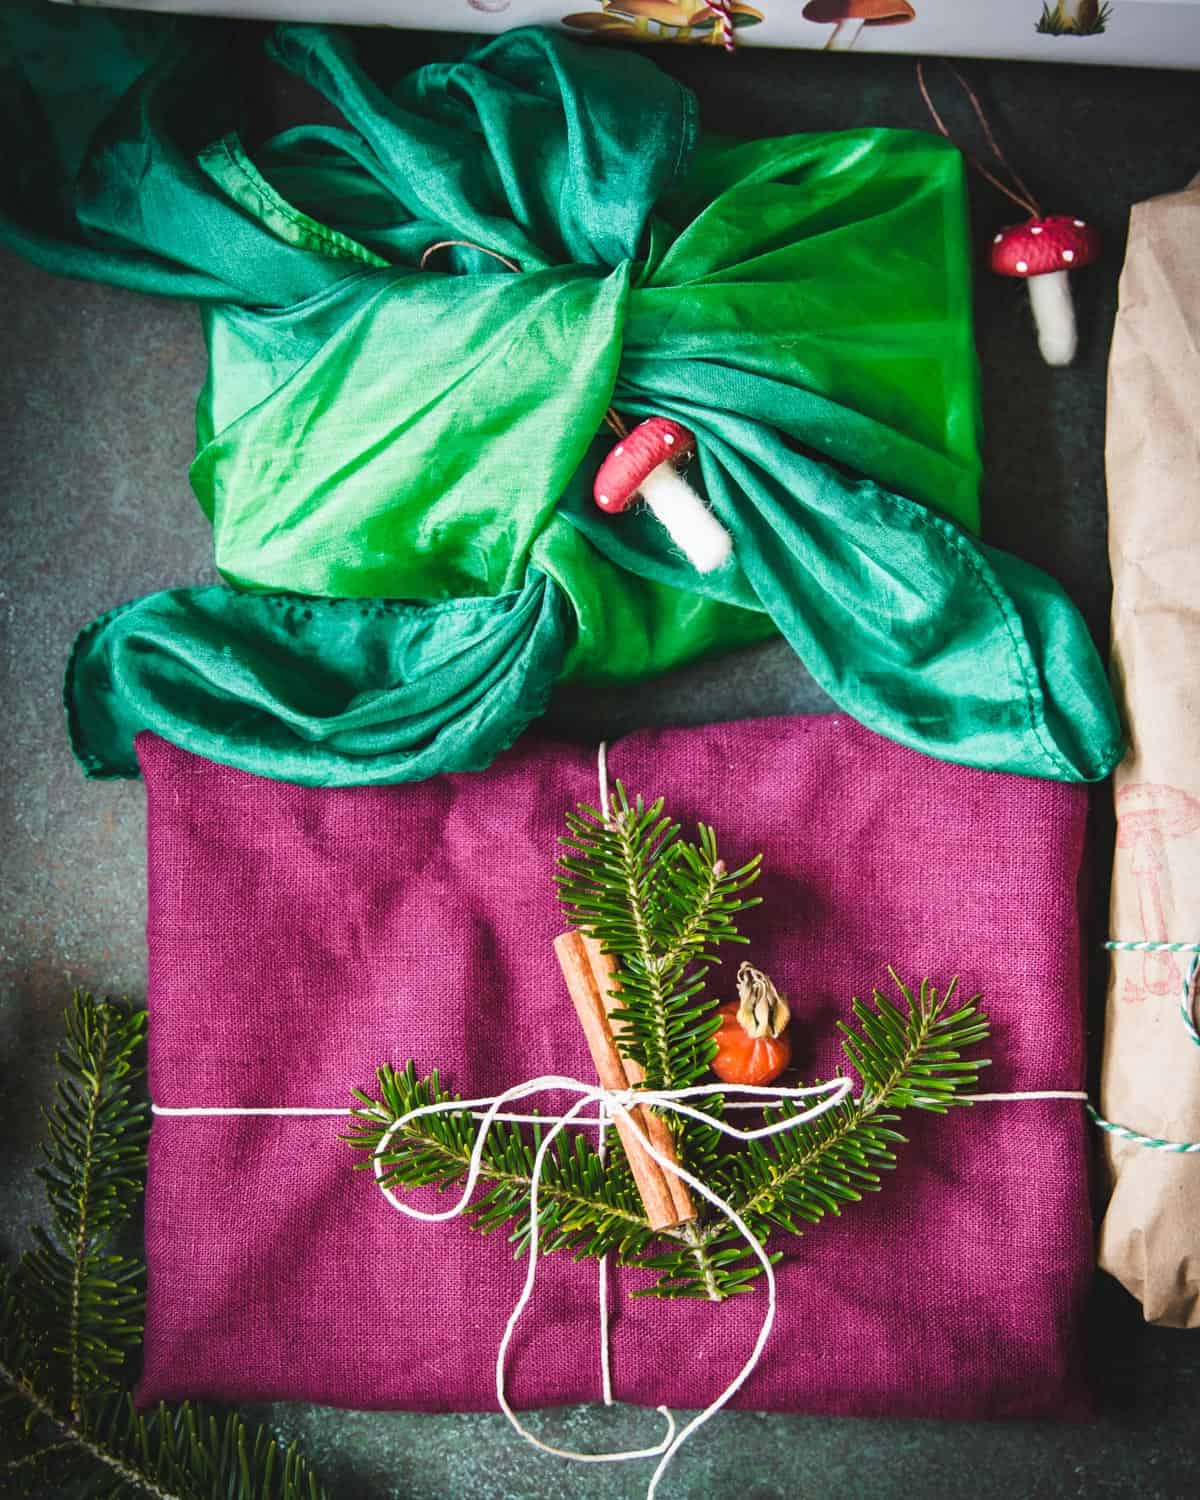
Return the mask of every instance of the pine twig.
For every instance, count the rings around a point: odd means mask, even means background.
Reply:
[[[615,1253],[624,1259],[633,1256],[654,1238],[623,1155],[607,1167],[584,1135],[558,1136],[546,1160],[539,1189],[542,1250],[568,1249],[578,1257]],[[422,1117],[395,1134],[380,1159],[387,1169],[381,1184],[392,1189],[434,1186],[442,1191],[463,1181],[470,1161],[478,1121],[466,1110]],[[498,1122],[493,1128],[482,1157],[480,1178],[487,1191],[469,1207],[469,1219],[483,1234],[511,1225],[509,1237],[518,1255],[523,1253],[528,1235],[528,1208],[534,1157],[542,1139],[539,1130],[527,1137],[517,1125]],[[404,1115],[431,1104],[453,1102],[436,1073],[420,1080],[411,1061],[399,1073],[386,1066],[378,1069],[379,1100],[358,1089],[351,1130],[341,1139],[370,1157],[356,1166],[370,1170],[385,1131]]]
[[[915,994],[889,969],[903,1004],[897,1006],[876,988],[870,1004],[851,1002],[858,1028],[839,1022],[844,1055],[861,1080],[860,1094],[814,1120],[773,1138],[773,1149],[759,1148],[724,1159],[718,1169],[716,1188],[754,1229],[761,1243],[776,1229],[802,1234],[802,1225],[812,1225],[881,1186],[880,1172],[896,1167],[896,1148],[906,1140],[894,1127],[901,1109],[940,1113],[970,1102],[961,1096],[973,1089],[987,1060],[964,1057],[964,1050],[987,1038],[989,1024],[977,1007],[978,996],[954,1009],[957,982],[953,980],[942,998],[926,979]],[[714,1224],[710,1243],[731,1254],[743,1241],[725,1224]],[[756,1260],[744,1257],[735,1265],[740,1290],[762,1270]],[[795,1108],[787,1103],[768,1118],[795,1117]]]
[[[235,1412],[221,1414],[187,1403],[142,1414],[122,1382],[140,1343],[142,1263],[111,1248],[139,1205],[144,1177],[149,1110],[133,1091],[143,1072],[144,1015],[122,1002],[98,1000],[79,990],[66,1016],[67,1040],[57,1057],[61,1074],[48,1124],[43,1175],[51,1213],[49,1226],[35,1230],[36,1245],[11,1272],[0,1269],[0,1407],[11,1452],[0,1471],[33,1483],[52,1473],[55,1493],[109,1500],[137,1496],[171,1500],[323,1500],[324,1492],[294,1443],[285,1450],[268,1428],[247,1426]]]
[[[620,782],[603,813],[585,804],[569,816],[556,881],[567,917],[617,960],[620,1007],[611,1013],[622,1054],[645,1072],[643,1087],[667,1092],[707,1080],[718,1022],[714,1002],[701,998],[719,944],[743,941],[734,918],[758,899],[744,894],[759,875],[759,856],[730,873],[720,856],[714,831],[701,823],[695,843],[681,839],[662,802],[629,798]],[[671,1122],[682,1164],[740,1215],[762,1247],[778,1229],[795,1234],[879,1187],[905,1139],[894,1127],[901,1109],[944,1112],[962,1102],[985,1062],[964,1055],[989,1029],[974,1000],[954,1009],[954,982],[942,999],[927,980],[914,995],[892,972],[900,1003],[875,990],[870,1004],[852,1001],[853,1025],[840,1024],[843,1051],[861,1080],[861,1093],[808,1121],[787,1101],[766,1118],[797,1120],[793,1129],[731,1148],[716,1126],[724,1111],[721,1095],[711,1096],[705,1108],[714,1121]],[[764,1268],[735,1227],[721,1215],[657,1233],[647,1223],[619,1143],[604,1163],[583,1134],[556,1137],[537,1190],[542,1249],[595,1257],[611,1254],[653,1278],[632,1295],[723,1300],[748,1289]],[[395,1126],[403,1117],[432,1103],[454,1104],[435,1073],[420,1080],[411,1061],[402,1071],[378,1070],[379,1098],[357,1089],[353,1125],[345,1140],[371,1157],[358,1166],[372,1169],[382,1143],[383,1185],[390,1189],[461,1186],[472,1155],[478,1123],[468,1109],[452,1109]],[[533,1164],[542,1133],[496,1122],[481,1152],[483,1195],[465,1209],[468,1220],[485,1233],[505,1227],[518,1255],[528,1240]]]
[[[643,1068],[647,1089],[677,1089],[697,1082],[707,1074],[714,1052],[712,1038],[719,1023],[710,1006],[699,1001],[720,943],[744,942],[734,918],[759,900],[741,894],[759,878],[760,855],[731,872],[721,860],[714,831],[701,823],[695,844],[680,838],[679,826],[663,815],[662,797],[647,805],[640,795],[632,803],[619,780],[605,813],[584,805],[569,815],[556,882],[567,919],[596,939],[618,962],[622,1007],[613,1017],[623,1025],[622,1051]]]
[[[689,1133],[694,1169],[740,1214],[763,1245],[776,1229],[797,1234],[881,1186],[881,1172],[894,1168],[904,1136],[894,1127],[903,1109],[942,1113],[965,1102],[987,1060],[965,1057],[964,1050],[985,1038],[989,1029],[974,1000],[955,1009],[953,982],[943,998],[926,980],[915,995],[897,979],[900,1006],[875,990],[871,1004],[852,1002],[857,1027],[842,1025],[844,1051],[863,1083],[860,1096],[769,1140],[725,1150],[718,1131],[695,1125]],[[736,1230],[722,1217],[655,1236],[646,1222],[623,1158],[615,1152],[606,1166],[582,1134],[558,1140],[547,1160],[539,1192],[543,1250],[569,1250],[578,1258],[615,1254],[621,1264],[652,1273],[654,1280],[631,1295],[722,1300],[748,1289],[763,1269]],[[394,1136],[383,1156],[385,1185],[394,1189],[459,1186],[465,1176],[479,1122],[466,1109],[415,1120]],[[541,1135],[527,1139],[516,1124],[496,1125],[483,1153],[484,1195],[468,1208],[468,1219],[485,1233],[506,1227],[518,1254],[527,1240],[533,1160]],[[361,1091],[349,1143],[373,1156],[389,1126],[415,1108],[453,1100],[436,1077],[418,1079],[411,1061],[403,1071],[379,1070],[380,1099]],[[795,1118],[797,1109],[787,1102],[767,1118]]]

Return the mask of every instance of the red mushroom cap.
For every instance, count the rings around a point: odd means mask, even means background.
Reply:
[[[1022,278],[1082,267],[1095,261],[1100,255],[1101,243],[1098,231],[1084,220],[1066,215],[1032,219],[1023,224],[1004,228],[994,238],[989,257],[990,269],[997,274]]]
[[[904,24],[915,19],[916,13],[908,0],[809,0],[802,12],[803,17],[819,24],[828,24],[857,19],[869,26]]]
[[[620,513],[632,504],[643,481],[654,469],[667,460],[680,461],[694,450],[695,440],[691,431],[670,419],[655,417],[644,421],[618,442],[602,463],[595,477],[593,492],[597,506],[608,513]]]

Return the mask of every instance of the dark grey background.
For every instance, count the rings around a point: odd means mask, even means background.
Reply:
[[[20,1246],[41,1207],[32,1176],[39,1131],[36,1107],[49,1087],[62,1007],[73,985],[141,997],[145,989],[143,803],[141,783],[85,783],[68,753],[59,704],[61,670],[74,631],[110,605],[167,586],[213,581],[209,535],[185,480],[205,353],[193,309],[54,278],[0,256],[0,596],[5,674],[0,749],[4,780],[0,817],[0,1049],[7,1081],[0,1113],[3,1250]],[[981,274],[976,299],[987,434],[986,536],[1059,577],[1103,643],[1108,609],[1103,452],[1106,358],[1130,203],[1181,187],[1200,167],[1200,91],[1194,74],[974,62],[963,65],[1010,156],[1050,211],[1079,213],[1101,224],[1108,245],[1104,263],[1075,277],[1082,350],[1074,368],[1052,372],[1039,361],[1022,288]],[[1200,1366],[1200,1334],[1144,1327],[1136,1303],[1106,1278],[1098,1278],[1091,1321],[1091,1371],[1101,1418],[1096,1426],[843,1421],[723,1414],[683,1451],[662,1496],[739,1496],[741,1500],[804,1500],[831,1492],[877,1500],[917,1497],[1194,1497],[1200,1490],[1194,1397]],[[614,1497],[641,1494],[646,1475],[636,1467],[567,1466],[526,1449],[499,1417],[340,1413],[316,1408],[271,1408],[283,1433],[302,1437],[338,1500]],[[747,50],[732,59],[711,49],[659,48],[654,58],[697,91],[707,125],[735,136],[868,125],[929,127],[911,60]],[[549,726],[568,737],[613,735],[647,722],[686,722],[820,708],[822,699],[787,648],[777,643],[694,668],[637,693],[563,693]],[[552,1440],[572,1446],[638,1446],[657,1431],[653,1414],[580,1408],[537,1422]],[[255,61],[258,28],[244,26],[246,93],[259,133],[308,110],[303,90]],[[371,57],[416,63],[462,49],[463,40],[439,34],[369,34]],[[1106,791],[1098,793],[1093,937],[1101,938],[1110,840]],[[977,178],[971,182],[977,244],[1017,212]],[[932,74],[942,111],[966,145],[977,143],[969,107],[940,67]],[[878,1268],[904,1296],[904,1267]],[[1102,1013],[1093,982],[1093,1049]]]

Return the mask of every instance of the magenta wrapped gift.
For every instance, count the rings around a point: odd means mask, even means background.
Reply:
[[[484,1096],[538,1074],[596,1077],[551,948],[564,925],[551,878],[565,810],[598,799],[596,751],[527,739],[486,771],[382,788],[305,789],[213,764],[143,734],[138,747],[148,792],[151,1088],[157,1108],[349,1108],[352,1086],[372,1087],[377,1064],[413,1060],[466,1096]],[[633,792],[663,796],[679,822],[714,821],[730,862],[763,851],[762,905],[741,919],[753,957],[790,997],[795,1071],[807,1080],[841,1071],[834,1024],[894,966],[901,975],[981,991],[992,1026],[984,1088],[1004,1095],[1083,1088],[1078,894],[1087,801],[1081,787],[970,769],[922,757],[839,717],[756,721],[637,733],[609,747],[609,771]],[[348,1123],[332,1115],[163,1115],[153,1123],[146,1218],[149,1295],[141,1398],[298,1399],[360,1408],[493,1409],[495,1352],[525,1275],[501,1234],[484,1237],[460,1221],[424,1225],[394,1212],[338,1135]],[[735,1400],[746,1407],[820,1413],[954,1418],[1087,1415],[1080,1377],[1080,1325],[1092,1262],[1085,1117],[1079,1100],[1002,1098],[940,1116],[906,1116],[899,1168],[877,1193],[780,1248],[778,1319],[759,1365]],[[717,1396],[745,1362],[763,1319],[765,1286],[721,1304],[627,1298],[646,1274],[617,1270],[610,1290],[612,1386],[619,1401],[699,1408]],[[598,1264],[549,1255],[511,1347],[507,1393],[517,1408],[600,1399]],[[738,948],[711,986],[731,993]]]

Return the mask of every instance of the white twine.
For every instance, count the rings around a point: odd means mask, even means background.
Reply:
[[[180,1107],[151,1104],[151,1113],[167,1117],[236,1117],[240,1116],[333,1117],[354,1118],[355,1111],[342,1107],[277,1107],[194,1106]],[[1052,1100],[1086,1101],[1090,1096],[1083,1090],[1044,1090],[954,1095],[957,1100],[970,1103]],[[520,1113],[501,1111],[489,1116],[494,1122],[541,1125],[554,1122],[555,1117],[540,1113]],[[574,1118],[575,1125],[596,1128],[612,1123],[609,1117],[584,1115]],[[764,1103],[726,1101],[725,1111],[758,1111],[764,1107]],[[483,1110],[470,1110],[472,1117],[478,1120],[488,1117]],[[777,1098],[777,1090],[767,1091]],[[923,1098],[922,1103],[934,1102]]]
[[[614,1403],[611,1369],[609,1283],[609,1269],[608,1254],[599,1257],[598,1273],[599,1349],[602,1400],[605,1406],[611,1407]],[[597,1154],[602,1167],[606,1167],[607,1155],[607,1119],[602,1105],[598,1122]]]
[[[601,739],[598,749],[598,775],[600,798],[600,810],[606,826],[609,822],[609,788],[607,768],[607,741]]]
[[[448,1100],[420,1107],[390,1122],[373,1152],[373,1170],[382,1194],[397,1212],[424,1222],[442,1222],[464,1214],[477,1185],[488,1134],[496,1122],[535,1123],[546,1128],[531,1171],[527,1273],[498,1347],[495,1370],[497,1402],[512,1427],[536,1450],[580,1463],[606,1463],[658,1458],[645,1498],[654,1500],[660,1480],[681,1445],[735,1396],[757,1368],[775,1321],[777,1302],[776,1278],[769,1256],[737,1211],[696,1176],[655,1148],[630,1111],[643,1104],[696,1119],[730,1137],[746,1141],[777,1135],[808,1123],[851,1097],[852,1081],[844,1076],[819,1085],[790,1088],[710,1084],[663,1092],[643,1088],[614,1091],[562,1075],[545,1075],[510,1087],[497,1095],[467,1100]],[[519,1322],[533,1296],[540,1251],[539,1197],[543,1165],[554,1140],[570,1124],[597,1128],[602,1154],[607,1127],[614,1118],[623,1118],[649,1156],[699,1194],[734,1226],[764,1269],[768,1305],[749,1357],[721,1393],[680,1431],[667,1406],[656,1407],[668,1426],[657,1446],[588,1454],[543,1442],[520,1422],[506,1395],[506,1358]],[[404,1201],[383,1183],[387,1165],[382,1160],[395,1136],[416,1118],[466,1111],[479,1123],[462,1192],[451,1207],[428,1212]],[[685,1101],[719,1094],[751,1096],[727,1101],[726,1110],[760,1110],[790,1100],[816,1099],[816,1103],[796,1114],[756,1128],[740,1129],[694,1108]],[[280,1117],[360,1117],[371,1112],[319,1107],[169,1107],[155,1104],[152,1112],[165,1117],[275,1116]],[[604,1404],[613,1405],[609,1311],[610,1290],[607,1256],[599,1261],[600,1372]],[[1085,1091],[1047,1090],[959,1095],[960,1100],[975,1103],[1057,1100],[1087,1101]],[[542,1091],[575,1094],[576,1102],[559,1115],[525,1113],[504,1108]],[[592,1103],[598,1107],[596,1116],[583,1113]]]
[[[611,1350],[609,1286],[609,1257],[607,1253],[599,1257],[598,1282],[600,1357],[602,1399],[606,1406],[614,1405],[611,1375]],[[601,814],[606,826],[610,823],[610,807],[607,765],[607,741],[603,739],[599,742],[597,764]],[[603,1163],[606,1153],[606,1110],[602,1103],[600,1110],[598,1137],[598,1153]]]
[[[426,1222],[441,1222],[465,1213],[478,1180],[488,1133],[506,1104],[543,1091],[577,1094],[576,1102],[560,1115],[540,1118],[550,1128],[543,1136],[532,1165],[528,1222],[528,1265],[524,1285],[502,1335],[496,1358],[496,1400],[512,1426],[531,1446],[555,1456],[585,1463],[605,1463],[659,1457],[645,1496],[653,1500],[661,1477],[682,1444],[733,1398],[758,1365],[776,1316],[776,1280],[769,1256],[739,1213],[695,1175],[654,1147],[630,1112],[643,1104],[700,1121],[727,1136],[747,1141],[778,1135],[814,1120],[850,1097],[853,1082],[844,1076],[816,1086],[776,1088],[714,1084],[662,1091],[646,1089],[610,1090],[561,1075],[546,1075],[514,1086],[494,1096],[467,1101],[447,1100],[416,1108],[390,1123],[373,1153],[374,1173],[382,1193],[396,1211]],[[545,1159],[558,1135],[594,1102],[603,1113],[625,1121],[649,1156],[706,1200],[735,1227],[762,1266],[767,1286],[767,1308],[751,1354],[721,1393],[680,1431],[666,1406],[657,1407],[669,1426],[664,1438],[654,1448],[587,1453],[546,1444],[523,1426],[507,1400],[505,1373],[508,1349],[533,1294],[539,1257],[540,1230],[538,1202]],[[448,1209],[424,1211],[396,1196],[384,1183],[387,1168],[382,1159],[395,1135],[416,1119],[463,1110],[483,1110],[460,1198]],[[816,1098],[817,1102],[804,1110],[753,1129],[741,1130],[683,1102],[727,1092],[754,1095],[760,1108],[769,1103]]]

